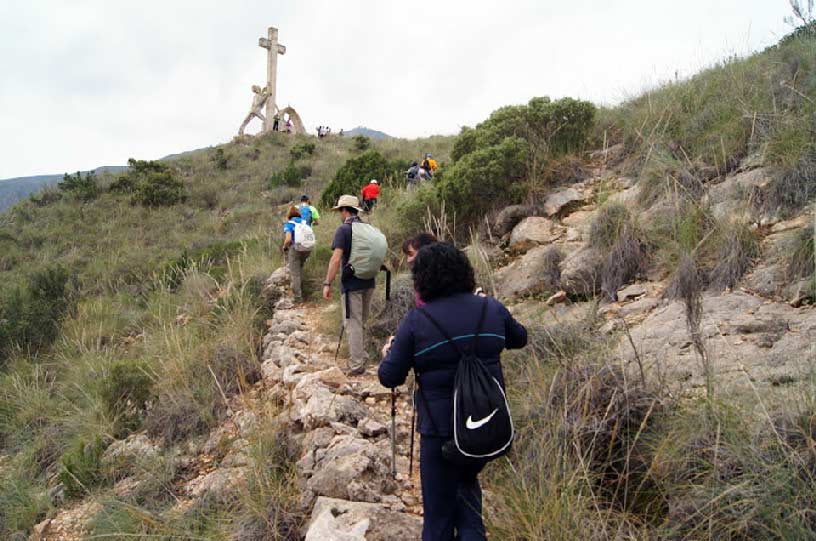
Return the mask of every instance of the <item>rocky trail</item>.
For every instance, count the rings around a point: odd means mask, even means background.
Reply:
[[[391,392],[377,382],[376,365],[360,376],[348,377],[334,363],[336,340],[315,334],[320,307],[311,304],[294,307],[289,299],[281,298],[276,304],[273,318],[267,322],[269,331],[263,339],[262,379],[245,393],[229,400],[228,419],[214,431],[196,453],[177,457],[177,467],[188,473],[174,490],[178,495],[172,512],[180,516],[203,502],[227,498],[241,489],[251,474],[248,448],[260,421],[258,412],[273,410],[287,437],[287,445],[296,448],[300,508],[311,516],[299,537],[310,541],[395,540],[420,538],[422,516],[418,469],[419,448],[417,439],[413,477],[408,478],[411,408],[408,387],[398,388],[396,435],[397,476],[391,474]],[[30,539],[44,541],[66,541],[85,538],[88,523],[102,508],[90,497],[37,525]],[[140,432],[109,446],[103,459],[108,463],[137,460],[159,452],[159,445]],[[288,277],[284,269],[277,270],[267,281],[267,294],[283,298]],[[140,481],[126,477],[113,487],[117,495],[126,496]]]

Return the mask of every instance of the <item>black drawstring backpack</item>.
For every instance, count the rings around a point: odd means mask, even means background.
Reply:
[[[456,350],[460,357],[455,377],[452,415],[453,439],[443,443],[442,450],[443,456],[451,462],[464,465],[481,464],[507,454],[510,450],[514,435],[514,428],[505,393],[500,383],[489,371],[478,357],[478,345],[486,314],[488,301],[485,299],[473,342],[472,350],[466,353],[438,322],[423,308],[418,309],[441,333]],[[433,427],[437,435],[441,434],[431,412],[420,381],[419,391]]]

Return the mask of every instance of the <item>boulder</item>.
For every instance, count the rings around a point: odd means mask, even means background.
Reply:
[[[523,249],[534,245],[551,243],[560,238],[563,234],[563,229],[547,218],[539,217],[527,217],[514,227],[511,234],[509,244],[511,249]]]
[[[607,200],[608,203],[616,203],[626,205],[634,204],[637,200],[640,194],[640,185],[637,184],[620,192],[615,193],[609,196]]]
[[[335,437],[329,447],[315,452],[315,462],[313,474],[306,483],[307,490],[318,496],[326,496],[357,501],[380,502],[383,495],[393,493],[396,488],[390,472],[390,448],[387,441],[383,446],[350,434]]]
[[[235,490],[239,484],[246,479],[246,469],[242,467],[221,467],[191,481],[185,487],[185,492],[190,498],[199,499],[205,498],[209,500],[225,501],[234,495]]]
[[[522,257],[511,264],[498,270],[495,275],[496,288],[499,296],[505,298],[510,298],[542,291],[552,291],[558,289],[558,264],[560,257],[557,247],[539,246],[529,251]]]
[[[333,394],[326,386],[319,384],[309,387],[307,399],[295,397],[293,401],[293,419],[302,423],[304,430],[309,431],[321,426],[326,426],[334,422],[341,422],[355,427],[359,420],[367,416],[367,408],[349,396]],[[301,388],[301,392],[306,392],[305,388]]]
[[[648,287],[644,284],[632,284],[622,289],[617,292],[617,298],[619,302],[623,302],[629,299],[635,299],[644,295],[648,292]]]
[[[394,510],[385,505],[359,502],[353,502],[327,497],[318,497],[312,512],[312,517],[306,533],[306,541],[347,541],[359,539],[370,541],[414,541],[421,538],[422,520],[418,517]],[[338,535],[347,535],[351,537],[332,537]]]
[[[603,257],[599,250],[588,246],[584,246],[579,249],[573,251],[562,261],[560,269],[560,286],[569,296],[586,297],[594,296],[600,290],[601,280],[600,272],[603,262]]]
[[[544,212],[548,217],[563,215],[577,207],[583,205],[584,201],[583,195],[573,188],[556,191],[549,194],[546,199],[543,206]]]
[[[500,237],[510,233],[515,226],[524,218],[536,215],[538,208],[531,205],[513,205],[504,208],[498,215],[495,220],[492,233]]]
[[[757,168],[726,177],[725,181],[710,187],[707,196],[712,212],[717,219],[725,219],[736,214],[749,214],[752,220],[760,221],[761,217],[753,213],[747,203],[747,198],[754,189],[767,187],[773,179],[770,168]]]

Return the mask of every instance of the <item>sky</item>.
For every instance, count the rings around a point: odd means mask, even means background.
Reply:
[[[91,169],[98,166],[125,164],[128,158],[155,159],[173,153],[228,142],[236,133],[252,102],[251,86],[266,84],[266,51],[256,43],[274,25],[287,51],[278,61],[278,106],[293,105],[312,134],[318,125],[349,129],[361,125],[402,137],[457,133],[461,126],[477,124],[502,105],[525,103],[533,96],[576,97],[611,106],[675,76],[686,77],[728,56],[744,55],[772,44],[792,29],[783,20],[791,12],[787,0],[475,0],[230,0],[141,0],[137,2],[102,0],[0,0],[0,178]],[[259,129],[256,119],[248,131]]]

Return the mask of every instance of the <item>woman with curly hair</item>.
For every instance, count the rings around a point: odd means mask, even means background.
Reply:
[[[525,347],[527,341],[527,330],[513,318],[505,306],[493,298],[473,295],[475,284],[474,272],[466,255],[450,244],[436,242],[420,249],[412,265],[412,275],[415,288],[427,305],[410,311],[402,322],[394,340],[385,346],[378,374],[381,383],[389,389],[403,384],[412,367],[422,391],[418,406],[418,430],[421,436],[420,463],[424,517],[423,541],[484,540],[486,535],[481,513],[481,490],[477,477],[484,464],[463,466],[448,462],[442,455],[442,444],[452,437],[452,397],[456,370],[460,357],[457,350],[421,311],[425,311],[437,320],[461,349],[475,354],[504,388],[500,357],[502,350]],[[485,314],[478,341],[474,336],[483,309]]]

